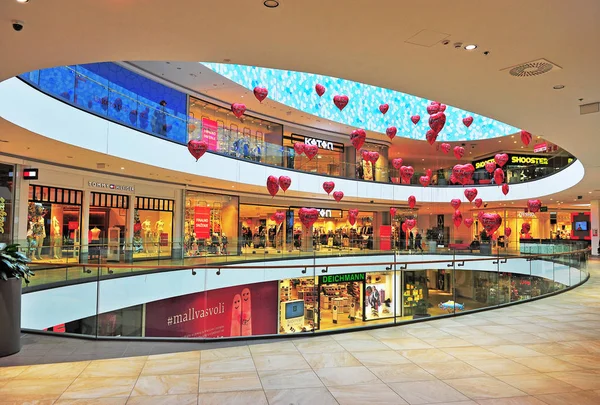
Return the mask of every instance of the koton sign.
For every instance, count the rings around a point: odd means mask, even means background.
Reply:
[[[316,145],[318,148],[326,150],[334,151],[334,143],[330,141],[327,141],[313,138],[305,137],[304,138],[304,143],[308,145]]]

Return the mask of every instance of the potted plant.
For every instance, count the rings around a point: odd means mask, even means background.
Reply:
[[[490,237],[485,230],[482,230],[480,234],[480,253],[483,254],[491,254],[491,250]]]
[[[426,231],[426,237],[428,248],[428,252],[431,253],[436,253],[437,247],[437,243],[439,231],[437,228],[431,228]]]
[[[15,244],[8,245],[4,244],[0,244],[0,323],[1,327],[0,340],[0,357],[7,356],[19,352],[21,347],[20,341],[21,325],[21,293],[22,279],[29,284],[29,278],[33,274],[28,265],[30,259],[23,253],[19,251],[19,245]]]
[[[417,319],[431,317],[431,316],[428,312],[428,304],[426,300],[425,299],[421,299],[419,300],[418,300],[414,309],[413,319]]]

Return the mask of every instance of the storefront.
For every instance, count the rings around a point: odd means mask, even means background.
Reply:
[[[323,138],[292,133],[284,137],[284,147],[286,154],[286,158],[285,167],[292,169],[338,177],[343,177],[351,175],[352,162],[348,163],[345,158],[345,147],[343,143],[333,141]],[[317,146],[318,150],[317,156],[310,160],[305,154],[297,155],[294,150],[293,144],[298,143]]]
[[[385,145],[370,143],[365,143],[361,149],[356,151],[356,161],[355,172],[356,178],[368,181],[386,182],[390,182],[391,178],[388,163],[388,153],[389,147]],[[365,159],[362,153],[371,151],[379,153],[379,158],[375,164],[375,165]]]
[[[551,156],[540,154],[533,155],[508,153],[508,160],[503,169],[504,169],[507,183],[518,183],[549,175],[569,165],[574,159],[573,157],[565,154]],[[494,162],[494,156],[489,157],[472,162],[475,172],[473,178],[476,184],[489,184],[493,178],[493,174],[488,173],[485,169],[485,164],[489,162]]]
[[[166,199],[146,197],[136,197],[134,216],[133,258],[161,257],[161,258],[170,256],[172,251],[173,231],[173,218],[175,207],[175,201],[170,199]]]
[[[128,223],[128,213],[130,202],[130,196],[121,194],[114,194],[99,192],[90,192],[89,215],[87,237],[89,246],[88,253],[88,259],[91,261],[101,260],[105,257],[107,261],[121,261],[121,256],[124,252],[125,233]],[[150,250],[151,241],[148,239],[145,249]]]
[[[14,190],[13,181],[14,166],[6,164],[0,163],[0,243],[11,243],[13,231],[13,194]]]
[[[240,213],[239,217],[240,225],[240,248],[242,253],[272,253],[286,251],[291,249],[291,236],[288,238],[288,229],[292,230],[287,221],[288,213],[288,207],[245,204],[240,204]]]

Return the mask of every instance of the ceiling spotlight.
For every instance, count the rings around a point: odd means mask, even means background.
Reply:
[[[478,47],[477,46],[476,44],[469,44],[464,47],[465,50],[470,51],[474,50]]]
[[[566,87],[563,85],[556,85],[552,87],[554,88],[552,89],[559,90],[563,89]]]
[[[275,8],[279,6],[279,1],[275,0],[266,0],[262,3],[268,8]]]
[[[29,2],[29,0],[15,0],[19,3],[24,4]]]

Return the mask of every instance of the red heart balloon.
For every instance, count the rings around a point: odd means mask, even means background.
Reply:
[[[272,175],[269,175],[267,179],[267,187],[268,191],[273,198],[278,192],[279,190],[279,183],[278,178]]]
[[[483,227],[486,231],[488,235],[492,235],[500,226],[502,223],[502,218],[497,214],[482,213],[484,214],[479,215],[479,219]]]
[[[507,238],[510,237],[511,233],[512,233],[512,229],[509,227],[505,227],[504,232],[504,233]]]
[[[481,219],[485,213],[483,211],[479,211],[477,214],[478,219],[481,221]]]
[[[408,202],[409,208],[414,209],[414,208],[416,204],[416,197],[413,195],[412,195],[408,197]]]
[[[411,115],[411,120],[413,123],[413,124],[417,125],[419,122],[421,117],[419,116],[421,115],[413,115],[412,117]]]
[[[355,225],[357,219],[356,216],[353,216],[349,214],[348,217],[348,222],[349,222],[351,226]]]
[[[467,128],[470,127],[473,122],[473,118],[472,116],[468,116],[468,117],[463,118],[462,122]]]
[[[461,146],[455,146],[453,150],[454,156],[458,159],[460,160],[463,156],[465,152],[465,149]]]
[[[450,177],[450,183],[453,184],[459,183],[458,180],[454,174],[451,174]]]
[[[501,154],[496,154],[494,158],[495,163],[496,163],[501,167],[502,167],[508,162],[509,158],[507,154],[505,153]]]
[[[428,130],[426,134],[426,140],[432,145],[434,144],[436,140],[438,135],[435,131],[431,130]]]
[[[374,166],[378,160],[380,156],[378,152],[371,151],[369,152],[368,153],[368,158],[367,160],[373,164]]]
[[[483,202],[484,201],[480,198],[476,198],[474,201],[475,206],[478,208],[480,208],[482,206]]]
[[[497,185],[503,184],[505,177],[503,170],[501,168],[497,168],[494,172],[494,180]]]
[[[353,217],[356,218],[357,218],[359,214],[359,210],[357,209],[349,209],[348,211],[348,215]]]
[[[412,166],[401,166],[400,171],[402,182],[406,184],[410,183],[410,180],[414,174],[414,170]]]
[[[427,187],[429,184],[431,180],[432,179],[428,176],[420,176],[419,180],[420,184],[424,187]]]
[[[301,222],[306,228],[310,228],[318,219],[319,214],[319,210],[318,210],[314,208],[300,208],[299,213],[299,218]]]
[[[494,161],[489,162],[485,163],[485,170],[489,173],[493,173],[496,168],[496,162]]]
[[[426,176],[429,176],[431,179],[432,175],[432,171],[431,169],[427,169],[425,173],[426,173]]]
[[[327,181],[322,184],[323,189],[325,190],[328,195],[333,191],[335,187],[335,183],[332,181]]]
[[[397,209],[393,207],[391,207],[390,210],[390,215],[393,221],[394,217],[395,219]]]
[[[432,130],[437,134],[442,130],[446,122],[446,117],[445,113],[441,112],[438,112],[430,116],[429,121],[429,125]]]
[[[369,161],[369,151],[367,150],[363,150],[361,153],[362,159],[365,161]]]
[[[407,219],[405,222],[406,226],[408,230],[412,230],[416,225],[416,220],[414,219]]]
[[[295,153],[299,155],[303,154],[305,150],[305,144],[300,142],[297,142],[293,144],[293,145]]]
[[[445,112],[445,111],[447,107],[445,104],[440,104],[439,111],[441,112]]]
[[[528,200],[527,205],[530,212],[535,213],[537,212],[541,209],[542,203],[539,199],[531,199],[533,200]]]
[[[385,115],[388,111],[389,110],[389,106],[386,102],[386,104],[381,104],[379,107],[380,112]]]
[[[509,192],[509,185],[505,183],[503,184],[502,185],[502,191],[504,195],[507,195]]]
[[[451,145],[447,143],[442,143],[440,147],[440,148],[444,153],[448,154],[451,148]]]
[[[461,213],[458,209],[453,213],[452,218],[453,222],[455,227],[459,227],[461,225],[463,218]]]
[[[333,197],[335,201],[340,202],[344,196],[344,193],[341,191],[337,191],[333,192]]]
[[[522,232],[520,233],[528,234],[530,231],[531,226],[530,223],[525,223],[527,222],[523,223],[522,224],[521,228]]]
[[[316,145],[306,145],[305,143],[304,152],[306,156],[307,156],[309,160],[312,160],[318,153],[318,146]]]
[[[349,101],[349,100],[348,96],[344,95],[335,95],[333,99],[334,104],[335,104],[340,111],[342,111],[347,105]]]
[[[315,86],[315,90],[319,97],[320,97],[325,93],[326,89],[323,85],[319,84],[316,84]]]
[[[522,130],[521,131],[521,139],[524,145],[527,146],[528,146],[532,139],[532,134],[526,131]]]
[[[397,132],[397,128],[394,126],[390,127],[389,126],[386,130],[386,134],[392,141],[395,136],[396,136]]]
[[[452,199],[450,202],[451,206],[457,211],[461,204],[461,200],[459,199]]]
[[[291,183],[291,178],[288,176],[280,176],[278,180],[280,188],[285,192],[290,187]]]
[[[282,223],[285,219],[286,217],[286,213],[284,212],[278,212],[280,211],[273,213],[272,219],[278,224]]]
[[[361,149],[365,142],[366,138],[366,131],[362,129],[357,129],[352,131],[350,138],[352,144],[355,148],[357,150]]]
[[[472,177],[475,170],[472,164],[464,164],[462,165],[458,164],[453,167],[452,172],[452,176],[453,174],[455,181],[453,182],[459,183],[463,185],[470,184],[472,181]]]
[[[466,198],[467,198],[469,202],[473,202],[473,201],[476,197],[478,193],[477,189],[473,188],[468,188],[470,189],[465,189],[464,194]]]
[[[246,108],[245,104],[241,103],[233,103],[231,106],[231,110],[235,116],[239,119],[242,117],[246,110]]]
[[[394,168],[398,170],[399,169],[401,168],[403,161],[403,159],[401,158],[395,158],[392,160],[392,164]]]
[[[196,159],[196,161],[204,155],[204,154],[208,149],[208,145],[205,141],[199,140],[190,140],[188,143],[188,150]]]
[[[440,108],[440,105],[438,104],[431,104],[427,106],[427,110],[428,114],[432,115],[438,113]]]
[[[464,222],[464,225],[468,228],[470,228],[472,225],[474,221],[473,218],[465,218],[463,222]]]
[[[401,227],[404,232],[406,233],[408,230],[407,225],[406,227],[406,222],[403,222]]]
[[[254,88],[253,92],[256,98],[261,102],[268,96],[268,91],[266,88],[257,86],[257,87]]]

